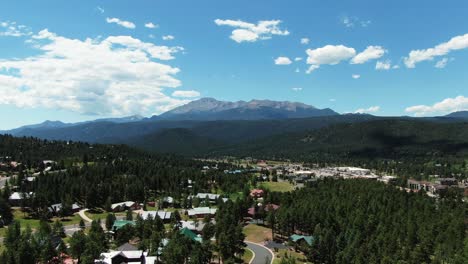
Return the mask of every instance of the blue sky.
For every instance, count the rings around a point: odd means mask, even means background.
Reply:
[[[321,108],[329,107],[339,112],[366,112],[378,115],[437,115],[468,108],[468,81],[465,77],[468,69],[468,3],[464,1],[392,1],[221,1],[217,0],[201,1],[14,1],[0,2],[0,123],[0,130],[48,120],[71,122],[114,116],[157,114],[200,97],[211,97],[229,101],[259,99],[299,101]]]

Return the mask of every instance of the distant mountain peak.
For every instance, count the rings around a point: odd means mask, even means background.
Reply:
[[[314,107],[303,103],[284,101],[262,100],[256,99],[248,101],[235,101],[237,102],[221,101],[208,97],[193,101],[162,114],[154,118],[158,119],[187,120],[247,120],[270,119],[274,119],[297,118],[319,116],[337,115],[337,113],[330,109],[318,109]]]

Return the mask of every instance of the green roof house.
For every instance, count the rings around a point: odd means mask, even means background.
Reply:
[[[314,240],[313,236],[306,236],[294,234],[295,235],[290,236],[290,240],[294,242],[295,243],[301,243],[299,242],[304,241],[310,246],[311,246]]]
[[[116,220],[113,225],[112,228],[113,231],[117,231],[118,230],[124,226],[129,224],[135,226],[135,222],[134,221],[124,220]]]
[[[198,242],[202,242],[202,238],[198,236],[192,231],[189,229],[185,227],[186,228],[182,228],[180,231],[181,234],[189,238],[194,241]]]

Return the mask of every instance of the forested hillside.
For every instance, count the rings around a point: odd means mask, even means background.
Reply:
[[[289,235],[298,232],[312,235],[314,239],[312,246],[304,248],[309,259],[315,263],[444,263],[459,264],[466,263],[468,255],[468,239],[466,235],[465,221],[467,213],[466,204],[462,203],[460,193],[450,192],[436,202],[422,193],[405,193],[389,185],[367,180],[327,180],[318,182],[316,186],[272,197],[273,202],[281,204],[281,209],[268,219],[275,218],[274,230],[279,234]]]

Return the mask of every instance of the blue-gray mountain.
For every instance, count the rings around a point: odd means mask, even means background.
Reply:
[[[248,102],[242,101],[233,102],[221,101],[211,98],[203,98],[184,105],[152,118],[158,120],[236,120],[250,120],[273,119],[304,118],[310,117],[339,115],[338,113],[328,108],[323,109],[319,109],[312,106],[301,103],[284,101],[258,100],[252,100]]]

